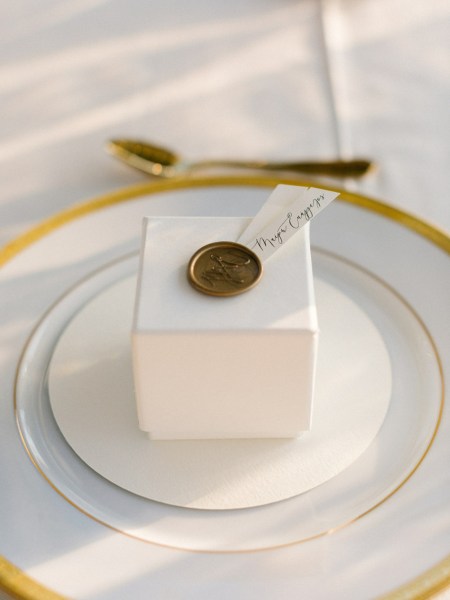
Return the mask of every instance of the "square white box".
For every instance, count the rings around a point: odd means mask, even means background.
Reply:
[[[216,297],[205,295],[193,289],[187,279],[187,266],[190,258],[201,246],[214,241],[236,241],[252,219],[239,217],[152,217],[144,219],[141,257],[132,334],[133,367],[139,425],[153,439],[192,439],[293,437],[310,428],[318,337],[317,315],[314,298],[308,224],[265,264],[263,277],[256,287],[238,296]]]

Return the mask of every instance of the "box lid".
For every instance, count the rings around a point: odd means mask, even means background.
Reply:
[[[242,217],[145,217],[143,225],[143,236],[134,320],[134,332],[160,331],[281,330],[317,331],[317,318],[314,297],[308,225],[265,263],[263,277],[256,287],[240,295],[231,297],[214,297],[205,295],[192,288],[187,279],[187,266],[191,257],[201,246],[216,241],[236,241],[251,219]]]

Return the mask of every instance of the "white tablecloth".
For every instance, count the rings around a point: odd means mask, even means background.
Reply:
[[[128,184],[146,180],[145,176],[118,163],[104,153],[104,141],[114,137],[145,138],[179,151],[190,158],[225,157],[288,159],[364,156],[374,160],[379,168],[363,179],[346,181],[345,185],[396,205],[446,230],[450,229],[449,168],[450,7],[447,0],[247,0],[236,2],[222,0],[156,1],[128,0],[20,0],[2,3],[0,21],[0,247],[43,219],[75,203]],[[82,551],[85,563],[104,544],[106,562],[118,549],[99,537],[89,547],[78,547],[76,538],[68,556],[73,563]],[[54,556],[44,565],[27,565],[35,578],[53,567],[61,569],[64,561]],[[175,560],[165,548],[153,568],[160,578]],[[76,518],[72,507],[63,505],[55,518],[55,525]],[[20,543],[38,547],[41,542],[28,533],[29,539],[15,542],[13,557],[20,557]],[[126,566],[137,582],[146,565]],[[86,584],[86,597],[109,597]],[[119,573],[111,572],[110,589],[120,589]],[[201,565],[187,559],[202,580]],[[246,557],[236,556],[228,562],[236,566]],[[125,564],[128,539],[121,541]],[[10,546],[0,543],[0,553],[8,554]],[[12,359],[5,354],[0,357],[0,366]],[[272,556],[268,553],[264,562],[270,570]]]
[[[450,213],[446,192],[449,184],[449,6],[447,0],[322,0],[282,1],[268,0],[164,2],[126,0],[24,0],[3,4],[0,22],[1,55],[0,80],[0,181],[0,243],[5,242],[43,218],[75,202],[145,178],[115,162],[103,152],[104,141],[115,136],[147,138],[181,152],[190,158],[232,156],[292,159],[360,155],[372,158],[380,168],[362,181],[346,183],[449,229]]]

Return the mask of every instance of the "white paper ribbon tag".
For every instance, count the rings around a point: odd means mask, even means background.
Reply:
[[[248,247],[263,261],[267,260],[307,223],[309,222],[338,196],[338,192],[309,187],[278,185],[260,210],[238,240],[239,243]]]

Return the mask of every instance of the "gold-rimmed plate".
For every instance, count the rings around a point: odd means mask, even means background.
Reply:
[[[39,524],[37,506],[31,505],[21,512],[22,530],[44,539],[48,547],[54,542],[54,550],[45,553],[20,550],[10,555],[29,574],[68,595],[81,595],[83,589],[111,588],[110,598],[119,589],[152,589],[156,592],[171,578],[182,578],[186,591],[198,590],[197,568],[204,570],[205,594],[237,578],[240,582],[239,598],[258,588],[262,597],[274,597],[287,580],[293,596],[301,590],[310,597],[336,597],[337,580],[343,595],[380,595],[417,576],[438,562],[445,555],[449,524],[444,513],[446,488],[445,481],[424,493],[449,456],[443,439],[449,425],[439,414],[424,450],[393,495],[365,516],[342,530],[308,542],[308,547],[294,543],[272,553],[248,552],[244,554],[188,555],[125,537],[82,514],[75,513],[65,499],[55,495],[48,483],[58,488],[58,482],[33,477],[9,425],[5,431],[10,450],[27,478],[11,480],[9,498],[31,496],[49,507]],[[143,214],[252,214],[269,193],[267,189],[280,182],[276,179],[228,178],[211,178],[135,187],[88,203],[56,217],[4,250],[0,258],[5,262],[1,277],[15,303],[7,306],[10,323],[16,323],[17,331],[12,331],[17,350],[30,335],[33,326],[52,303],[85,276],[137,247]],[[343,199],[319,218],[313,232],[313,242],[320,252],[329,252],[382,280],[384,286],[402,301],[426,335],[435,368],[439,373],[439,407],[442,400],[442,363],[447,358],[443,324],[446,314],[445,291],[448,284],[448,238],[440,232],[415,219],[369,199],[353,194],[345,194]],[[109,565],[115,565],[116,583],[104,583],[105,570],[100,563],[92,576],[82,583],[73,580],[58,584],[57,572],[62,568],[70,573],[77,559],[81,565],[108,555]],[[413,526],[433,531],[433,544],[427,553],[422,549],[431,541],[425,533],[418,541]],[[430,586],[444,585],[444,564],[435,571]],[[47,526],[59,518],[64,522],[62,536],[57,535]],[[125,564],[120,554],[126,547],[132,552],[133,566]],[[186,521],[187,527],[197,527],[197,517],[191,515]],[[9,524],[4,525],[9,539],[17,539]],[[29,452],[36,463],[32,441],[25,440]],[[167,576],[161,577],[155,565],[163,565]],[[395,560],[395,546],[403,556],[402,561]],[[8,519],[20,511],[2,511]],[[426,386],[429,382],[418,377],[417,384]],[[55,457],[60,452],[55,441]],[[248,522],[243,514],[242,527]],[[78,542],[73,542],[76,528]]]

